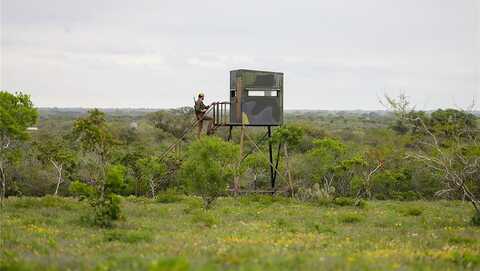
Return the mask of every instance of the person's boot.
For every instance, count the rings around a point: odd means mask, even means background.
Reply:
[[[207,130],[207,135],[213,135],[215,131],[215,127],[213,126],[211,122],[210,123]]]

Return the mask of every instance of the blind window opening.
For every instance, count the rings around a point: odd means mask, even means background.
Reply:
[[[256,97],[261,96],[274,97],[278,96],[278,91],[274,90],[267,90],[263,91],[259,90],[252,90],[248,91],[248,96]]]

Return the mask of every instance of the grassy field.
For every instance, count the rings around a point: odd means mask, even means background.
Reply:
[[[364,208],[333,206],[317,206],[280,198],[260,197],[225,198],[218,201],[214,209],[206,212],[201,209],[201,200],[191,197],[179,198],[174,202],[166,203],[140,198],[127,198],[122,201],[124,218],[111,229],[103,229],[91,226],[88,218],[89,208],[86,203],[66,198],[45,197],[41,198],[8,198],[2,212],[0,270],[92,270],[211,270],[226,269],[251,270],[480,270],[480,227],[470,226],[470,218],[473,212],[471,207],[465,203],[448,201],[430,202],[408,202],[376,201],[368,202]]]

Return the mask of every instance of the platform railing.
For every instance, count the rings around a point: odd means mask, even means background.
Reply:
[[[219,126],[228,125],[230,121],[230,102],[215,102],[211,105],[213,106],[213,118],[214,124],[215,126]]]

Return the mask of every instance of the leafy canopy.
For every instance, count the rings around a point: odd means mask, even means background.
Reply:
[[[186,160],[181,167],[180,172],[180,178],[184,183],[187,190],[204,198],[205,207],[209,208],[210,205],[216,198],[225,193],[227,187],[237,170],[237,159],[239,150],[237,146],[223,140],[217,137],[203,137],[190,145],[187,151]]]
[[[38,113],[30,99],[30,96],[19,92],[15,94],[12,94],[6,91],[0,91],[0,135],[2,139],[8,138],[12,140],[18,139],[22,140],[27,138],[28,136],[26,129],[36,123],[38,117]]]
[[[136,166],[138,170],[139,175],[139,179],[146,182],[150,182],[151,184],[155,183],[154,181],[159,179],[165,176],[167,172],[167,166],[161,161],[157,157],[152,156],[140,159],[136,162]],[[152,196],[154,196],[154,192],[152,192]]]
[[[59,164],[63,164],[72,165],[75,161],[75,154],[70,147],[67,141],[60,137],[47,135],[39,138],[35,145],[38,151],[38,158],[41,162],[45,164],[53,162]]]
[[[277,129],[276,129],[272,136],[272,141],[275,143],[286,143],[291,146],[299,144],[303,136],[304,132],[301,127],[293,126],[283,126]]]
[[[82,149],[87,152],[91,152],[96,154],[100,156],[102,162],[106,162],[107,159],[110,153],[111,148],[115,142],[111,133],[106,123],[105,117],[105,113],[104,113],[97,109],[93,109],[88,112],[88,116],[79,119],[75,121],[73,129],[73,134],[80,142]]]

